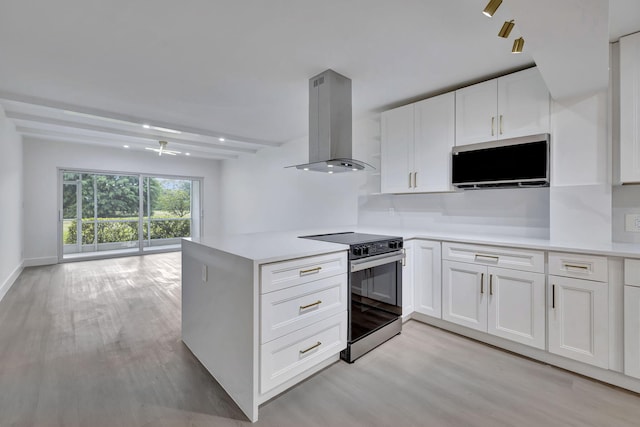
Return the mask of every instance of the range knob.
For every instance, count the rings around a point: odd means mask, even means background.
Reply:
[[[363,246],[362,249],[362,254],[364,255],[368,255],[369,253],[369,247],[367,246]]]
[[[390,241],[388,244],[389,248],[392,249],[397,249],[398,247],[398,242],[396,241]]]
[[[354,256],[358,256],[362,255],[362,248],[360,247],[353,247],[352,249],[352,253]]]

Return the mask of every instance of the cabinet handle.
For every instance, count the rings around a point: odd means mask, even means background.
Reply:
[[[402,248],[402,255],[403,253],[402,262],[402,266],[405,267],[406,265],[406,248]]]
[[[567,263],[565,263],[563,264],[565,268],[573,268],[585,270],[589,270],[589,267],[584,265],[573,264]]]
[[[409,188],[412,188],[412,174],[413,173],[409,172],[409,186],[408,184]]]
[[[414,188],[417,188],[417,172],[414,172],[413,178],[413,182]]]
[[[555,284],[552,284],[552,309],[555,309]]]
[[[319,267],[321,266],[310,269],[304,270],[300,270],[299,274],[301,275],[315,273],[319,273],[322,267]]]
[[[493,276],[494,275],[490,274],[489,279],[489,285],[490,295],[493,295],[492,275]]]
[[[492,261],[499,262],[499,256],[495,256],[482,254],[475,254],[475,260],[477,261],[481,261],[483,260],[479,258],[483,258],[488,259]]]
[[[494,129],[495,116],[492,116],[491,121],[491,135],[494,136],[495,136]]]
[[[300,355],[301,354],[304,354],[322,345],[322,344],[319,340],[317,343],[308,348],[304,350],[299,350]]]
[[[503,133],[503,115],[500,115],[500,124],[499,122],[500,130],[500,135],[504,134]]]
[[[483,294],[484,292],[484,273],[481,273],[481,282],[480,293]]]
[[[320,300],[316,301],[316,302],[305,305],[299,307],[301,311],[311,307],[316,306],[321,304],[323,302]]]

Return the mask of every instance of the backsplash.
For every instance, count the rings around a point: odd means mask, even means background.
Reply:
[[[479,234],[494,234],[549,239],[549,188],[532,188],[530,189],[503,189],[467,191],[454,193],[391,195],[385,194],[359,196],[358,225],[377,225]]]
[[[628,214],[640,214],[640,185],[633,185],[631,186],[614,186],[612,194],[612,237],[614,242],[619,242],[640,243],[640,232],[625,231],[625,216]]]

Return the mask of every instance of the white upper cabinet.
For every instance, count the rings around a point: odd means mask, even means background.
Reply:
[[[455,94],[452,92],[421,101],[415,104],[415,123],[414,192],[436,192],[451,191],[451,152],[455,139]]]
[[[412,191],[414,147],[414,105],[410,104],[399,108],[383,112],[381,116],[381,193],[400,193]]]
[[[450,180],[450,155],[454,142],[455,96],[452,92],[384,112],[381,117],[381,193],[442,192],[451,191]]]
[[[640,183],[640,32],[620,38],[620,179],[621,183]]]
[[[549,132],[550,126],[550,97],[547,87],[536,67],[525,70],[461,89],[456,92],[456,146]]]
[[[497,137],[496,131],[497,99],[497,79],[489,81],[460,89],[456,91],[456,134],[455,145],[457,146],[489,141]]]

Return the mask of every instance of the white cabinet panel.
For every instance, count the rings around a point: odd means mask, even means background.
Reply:
[[[264,393],[338,353],[346,347],[347,339],[347,311],[336,315],[261,345],[260,393]]]
[[[442,295],[443,299],[442,319],[474,329],[486,332],[487,328],[486,271],[486,266],[449,261],[443,261],[442,265],[443,273]]]
[[[442,257],[449,260],[484,264],[488,266],[493,266],[535,272],[544,273],[544,252],[524,249],[519,249],[451,242],[442,242]]]
[[[545,278],[544,274],[497,268],[488,268],[489,282],[488,333],[541,349],[545,349],[546,342],[545,337]]]
[[[497,112],[498,108],[497,103],[497,79],[466,87],[456,91],[456,132],[455,145],[458,146],[488,141],[497,138]]]
[[[640,286],[640,259],[624,259],[624,284],[629,285]]]
[[[549,325],[548,329],[549,341],[549,351],[553,353],[603,368],[608,368],[608,358],[609,354],[608,343],[608,291],[606,283],[550,275],[548,284],[550,300],[548,315]]]
[[[497,133],[498,139],[510,138],[543,133],[548,133],[550,128],[550,96],[545,83],[537,68],[532,68],[498,78],[498,102]]]
[[[414,104],[411,104],[381,113],[381,193],[400,193],[412,191],[413,186],[414,156]]]
[[[640,183],[640,33],[636,33],[620,38],[620,179],[621,183]]]
[[[451,151],[455,141],[455,95],[453,91],[445,94],[424,100],[415,104],[415,125],[414,192],[441,192],[452,191],[451,184]]]
[[[261,293],[267,293],[308,282],[340,274],[347,273],[347,251],[302,258],[280,262],[265,264],[260,267],[261,281]]]
[[[625,374],[640,379],[640,287],[626,286],[624,288],[624,370]]]
[[[456,91],[456,146],[550,132],[550,96],[547,88],[537,68],[532,68],[467,87]]]
[[[414,267],[414,240],[410,241],[404,241],[404,246],[405,258],[403,262],[402,275],[402,309],[403,319],[406,319],[415,309],[414,289],[415,284]]]
[[[441,243],[437,241],[419,240],[413,240],[414,277],[415,299],[414,307],[416,312],[435,317],[442,318],[442,300],[441,295],[442,285],[441,262]]]
[[[348,277],[346,273],[265,294],[261,296],[261,342],[265,343],[286,334],[307,326],[315,322],[347,310],[347,285]]]
[[[571,277],[598,281],[603,282],[608,282],[608,265],[607,258],[602,256],[554,252],[549,252],[549,274],[559,276]]]

